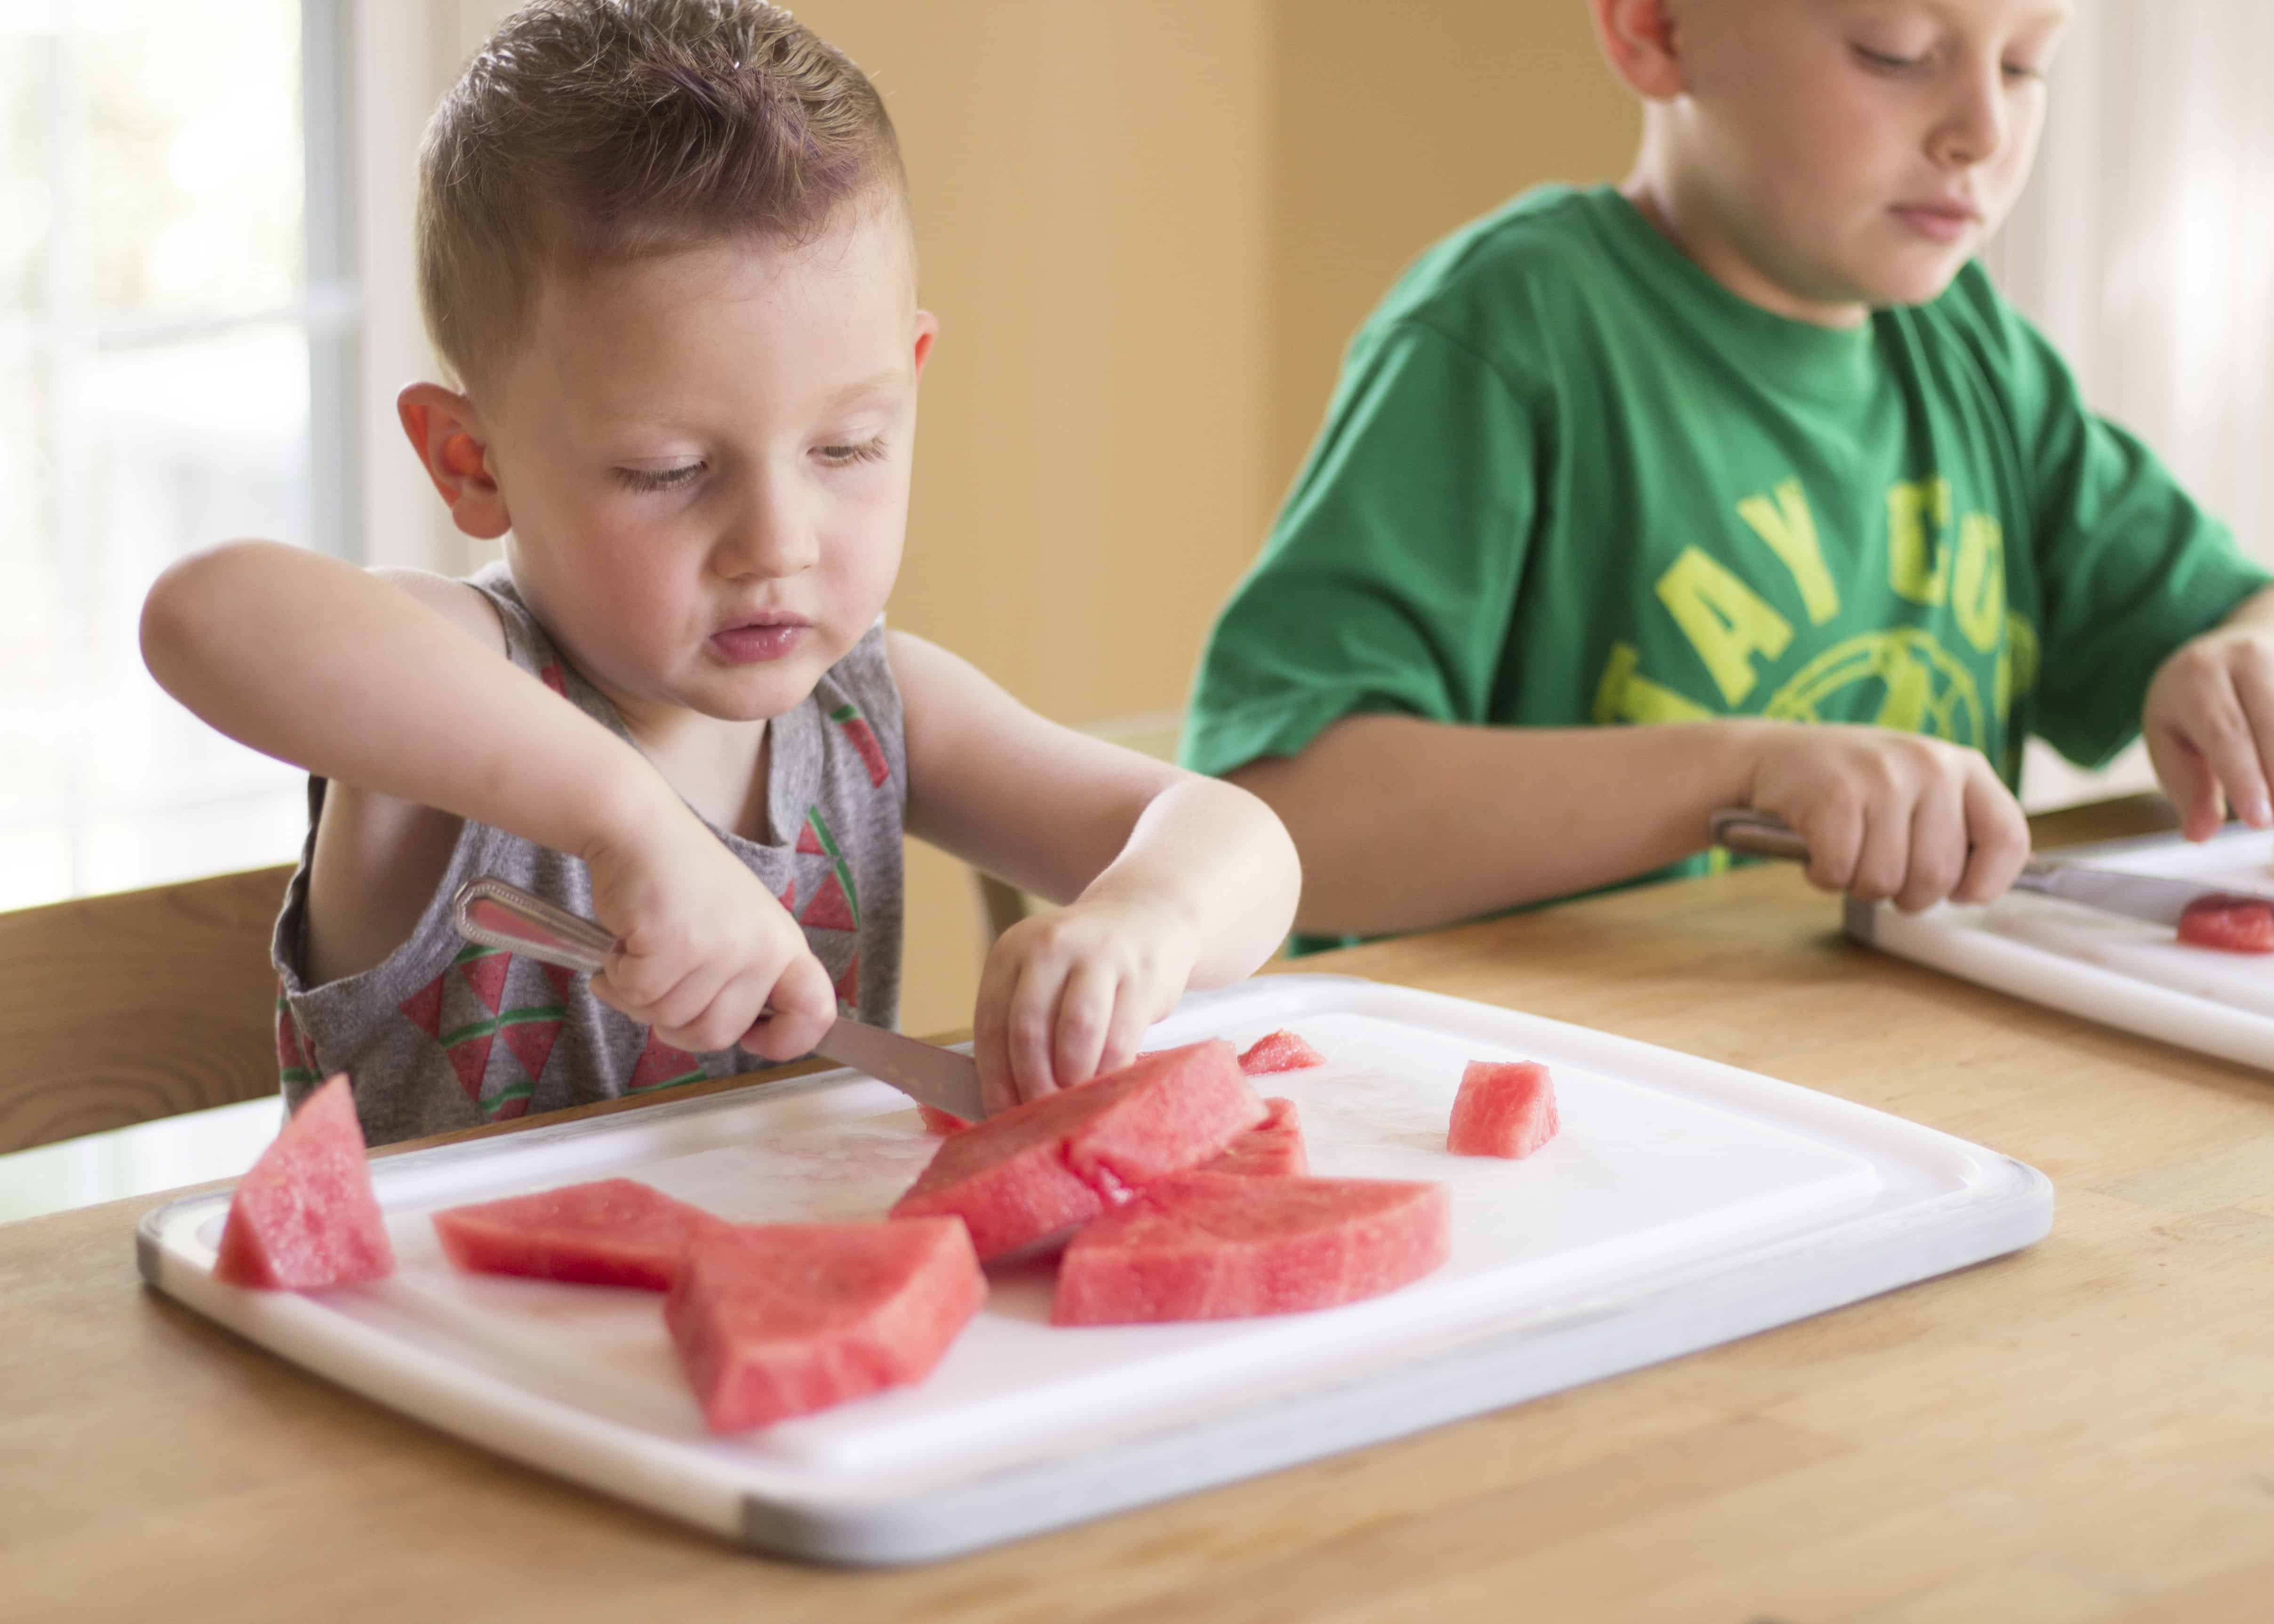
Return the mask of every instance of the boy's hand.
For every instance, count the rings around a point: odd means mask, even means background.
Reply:
[[[837,1014],[833,986],[795,922],[754,875],[693,816],[676,805],[630,839],[587,853],[597,920],[619,938],[619,946],[590,984],[596,996],[633,1019],[651,1024],[662,1041],[695,1052],[716,1051],[737,1044],[778,1062],[803,1056],[819,1041]],[[760,1011],[771,1004],[772,1014],[758,1025]]]
[[[1864,725],[1771,726],[1764,732],[1753,770],[1751,806],[1780,815],[1805,838],[1811,855],[1806,873],[1813,884],[1871,901],[1892,898],[1904,911],[1916,912],[1946,899],[1985,904],[2006,891],[2029,854],[2029,833],[2020,807],[1979,752],[1910,733]]]
[[[2226,805],[2254,828],[2274,826],[2274,805],[2270,805],[2269,765],[2274,763],[2274,630],[2244,620],[2215,629],[2185,643],[2165,661],[2150,684],[2142,721],[2152,764],[2165,792],[2181,813],[2186,838],[2200,841],[2218,831]]]
[[[1198,955],[1192,924],[1167,906],[1096,897],[1081,900],[1057,914],[1028,918],[1003,934],[989,955],[976,1000],[974,1047],[984,1096],[991,1111],[1080,1082],[1131,1063],[1145,1029],[1171,1011],[1187,984]]]

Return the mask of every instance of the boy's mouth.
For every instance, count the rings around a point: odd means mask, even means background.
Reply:
[[[708,642],[715,652],[731,665],[759,663],[781,658],[797,648],[810,628],[809,623],[795,617],[766,615],[720,629],[712,635]]]
[[[1931,202],[1896,205],[1891,211],[1907,229],[1932,241],[1943,244],[1958,242],[1980,225],[1982,218],[1981,211],[1969,202],[1939,200]]]

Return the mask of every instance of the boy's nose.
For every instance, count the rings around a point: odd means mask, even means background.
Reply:
[[[2007,115],[2003,64],[1994,58],[1983,64],[1970,64],[1956,77],[1952,101],[1934,131],[1931,144],[1933,156],[1946,166],[1963,168],[1984,162],[1996,154],[2006,140]]]
[[[810,567],[817,560],[819,551],[814,526],[785,492],[756,491],[731,516],[713,545],[712,565],[719,574],[731,577],[751,575],[776,578],[794,575]]]

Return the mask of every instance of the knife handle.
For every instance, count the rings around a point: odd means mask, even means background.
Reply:
[[[1805,839],[1778,816],[1747,808],[1721,808],[1709,817],[1710,844],[1757,856],[1808,861],[1810,853]]]
[[[466,881],[454,895],[450,912],[460,936],[481,945],[503,949],[588,974],[598,973],[617,944],[614,936],[596,922],[554,906],[502,879],[485,875]]]

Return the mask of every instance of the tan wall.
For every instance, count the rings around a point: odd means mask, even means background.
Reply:
[[[1597,58],[1579,0],[815,0],[798,13],[860,62],[882,88],[901,132],[917,210],[925,298],[944,328],[926,383],[907,560],[890,610],[896,622],[961,652],[1046,715],[1081,725],[1178,708],[1212,611],[1246,566],[1319,418],[1347,335],[1404,262],[1435,236],[1538,179],[1615,177],[1630,158],[1636,114]],[[968,875],[941,853],[911,846],[903,1024],[918,1032],[967,1025],[983,953]],[[426,0],[437,54],[462,60],[504,0]]]

